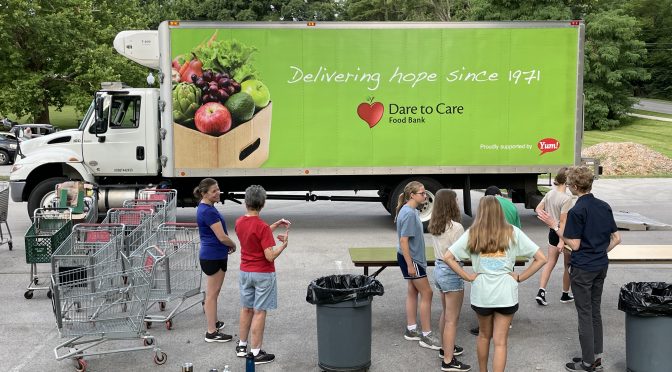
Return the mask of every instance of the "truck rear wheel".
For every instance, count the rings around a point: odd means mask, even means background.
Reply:
[[[432,178],[426,177],[420,177],[416,178],[409,178],[404,180],[397,185],[389,198],[388,210],[394,217],[396,211],[399,194],[403,193],[404,188],[410,181],[417,181],[423,184],[427,193],[426,203],[420,208],[420,218],[423,224],[423,228],[426,230],[430,219],[433,208],[435,195],[438,190],[442,188],[442,186],[439,182]]]
[[[51,205],[51,201],[56,195],[55,190],[55,186],[60,183],[66,182],[68,179],[64,177],[52,177],[40,182],[31,192],[28,199],[27,210],[30,218],[33,219],[35,209],[39,208],[50,207]]]

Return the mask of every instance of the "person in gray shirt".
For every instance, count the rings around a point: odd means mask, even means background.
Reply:
[[[407,325],[404,336],[405,340],[419,341],[419,346],[435,350],[441,349],[442,344],[440,339],[431,332],[431,304],[433,292],[429,284],[426,272],[427,262],[426,257],[422,223],[419,216],[418,207],[426,202],[426,192],[423,184],[413,180],[405,186],[404,192],[399,195],[395,221],[397,229],[398,244],[397,251],[397,258],[403,277],[407,280],[406,313]],[[418,296],[420,294],[420,316],[422,331],[419,331],[417,326]]]

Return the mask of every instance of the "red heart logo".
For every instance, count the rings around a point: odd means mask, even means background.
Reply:
[[[376,102],[372,104],[366,103],[362,103],[358,105],[357,112],[358,116],[368,124],[371,129],[381,120],[384,112],[384,105],[380,102]]]

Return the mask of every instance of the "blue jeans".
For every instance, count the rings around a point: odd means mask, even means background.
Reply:
[[[434,275],[434,281],[436,288],[445,293],[445,292],[464,291],[464,283],[463,279],[452,270],[444,261],[440,260],[436,260],[435,264]],[[463,263],[460,262],[460,265],[463,266]]]

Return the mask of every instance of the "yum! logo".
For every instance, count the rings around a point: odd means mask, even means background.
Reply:
[[[541,151],[540,156],[545,154],[546,153],[555,151],[559,149],[560,147],[560,142],[557,140],[553,138],[547,138],[540,140],[537,145],[539,150]]]
[[[357,110],[358,116],[372,128],[379,123],[384,113],[384,105],[380,102],[373,102],[374,97],[369,97],[367,101],[362,103],[358,105]]]

